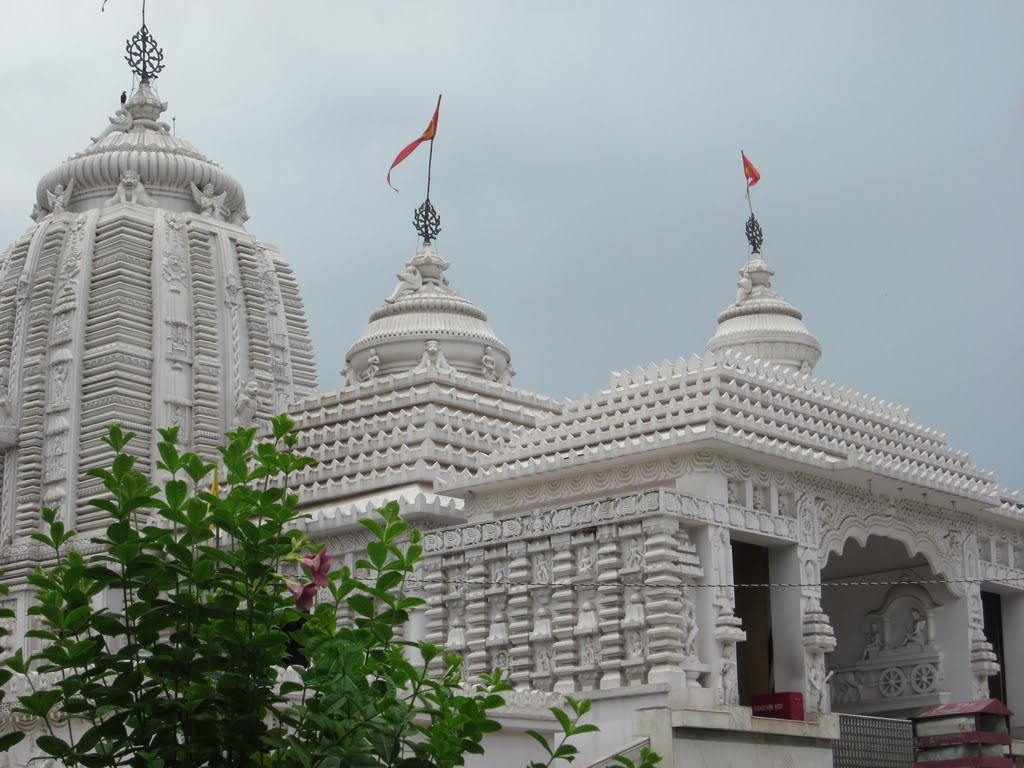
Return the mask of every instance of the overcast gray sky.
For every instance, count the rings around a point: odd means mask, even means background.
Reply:
[[[323,387],[338,386],[345,353],[417,247],[410,214],[422,199],[427,156],[425,147],[396,171],[397,196],[383,180],[396,151],[423,131],[439,92],[444,94],[434,158],[433,200],[444,221],[438,244],[454,287],[484,308],[513,355],[520,386],[563,398],[604,389],[611,371],[702,352],[746,257],[741,147],[763,173],[753,196],[776,286],[799,309],[824,346],[817,375],[911,408],[916,421],[947,433],[951,442],[1012,487],[1024,487],[1021,325],[1024,89],[1024,2],[808,2],[384,1],[149,0],[146,20],[165,52],[166,69],[157,84],[178,132],[245,184],[252,233],[279,246],[297,272],[312,326]],[[4,118],[0,123],[0,248],[27,228],[37,179],[100,132],[132,81],[122,46],[139,25],[139,0],[64,0],[0,3],[0,67]]]

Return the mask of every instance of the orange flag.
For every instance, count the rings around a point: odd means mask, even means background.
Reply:
[[[432,141],[436,134],[441,96],[439,95],[435,111],[426,129],[421,136],[416,139],[400,151],[394,160],[389,169],[387,176],[387,182],[389,186],[397,192],[398,190],[391,183],[390,179],[391,171],[408,157],[421,144],[426,141]]]
[[[748,189],[757,184],[761,177],[760,174],[756,168],[746,156],[742,150],[741,155],[743,163],[744,173],[747,180],[747,185]]]

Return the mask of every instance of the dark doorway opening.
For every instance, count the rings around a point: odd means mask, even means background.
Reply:
[[[773,665],[771,620],[770,587],[742,585],[767,585],[769,581],[769,550],[763,547],[733,540],[732,551],[735,591],[735,612],[746,632],[746,641],[737,644],[737,669],[739,704],[749,707],[751,694],[769,693],[774,691],[772,671]]]
[[[1000,594],[982,591],[981,596],[984,632],[987,639],[992,645],[1000,666],[1000,672],[988,678],[989,696],[1005,703],[1006,699],[1005,672],[1006,657],[1004,653],[1002,603]]]

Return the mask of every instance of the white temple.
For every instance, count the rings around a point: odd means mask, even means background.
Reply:
[[[288,409],[299,424],[301,449],[318,460],[295,479],[313,539],[326,541],[339,562],[353,562],[366,542],[357,520],[393,498],[425,533],[427,559],[421,573],[428,605],[409,630],[463,654],[471,676],[500,665],[518,688],[503,713],[507,729],[491,741],[490,765],[521,765],[534,753],[523,727],[553,728],[545,709],[566,694],[592,698],[602,734],[581,745],[590,760],[649,743],[673,765],[830,766],[841,713],[903,717],[930,705],[992,696],[1005,700],[1024,727],[1024,667],[1003,655],[1024,646],[1024,515],[1016,497],[902,408],[813,377],[823,346],[774,286],[754,219],[736,293],[722,285],[724,309],[704,354],[611,376],[609,388],[582,400],[560,401],[517,388],[511,355],[482,310],[454,289],[431,230],[353,344],[342,364],[347,385],[319,392],[300,290],[280,253],[247,231],[244,192],[234,178],[159,122],[166,108],[145,78],[99,136],[40,180],[33,226],[0,255],[0,560],[18,618],[12,644],[29,649],[25,574],[42,556],[34,541],[41,506],[54,506],[84,538],[102,521],[86,502],[99,488],[85,471],[107,460],[100,438],[107,423],[119,421],[155,444],[154,426],[180,425],[188,447],[212,457],[226,430]],[[751,696],[772,692],[801,692],[807,715],[802,721],[752,716]],[[40,724],[6,714],[5,726],[34,731]]]

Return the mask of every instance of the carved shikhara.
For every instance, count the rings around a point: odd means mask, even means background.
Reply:
[[[243,368],[269,396],[254,416],[266,418],[272,405],[281,411],[296,397],[310,393],[316,382],[308,331],[291,271],[267,249],[227,222],[130,203],[44,217],[24,240],[5,253],[0,281],[0,361],[6,389],[0,448],[3,452],[0,535],[17,538],[37,531],[41,506],[60,507],[68,524],[83,531],[102,522],[88,500],[102,492],[101,484],[84,473],[108,461],[108,450],[101,440],[108,424],[116,421],[138,434],[135,445],[143,454],[136,466],[149,472],[154,426],[179,426],[182,446],[213,457],[236,407],[236,395],[222,371]],[[238,274],[237,254],[225,234],[242,244],[239,253],[259,254],[255,288],[234,311],[226,305],[231,275]],[[7,450],[15,434],[17,450]]]

